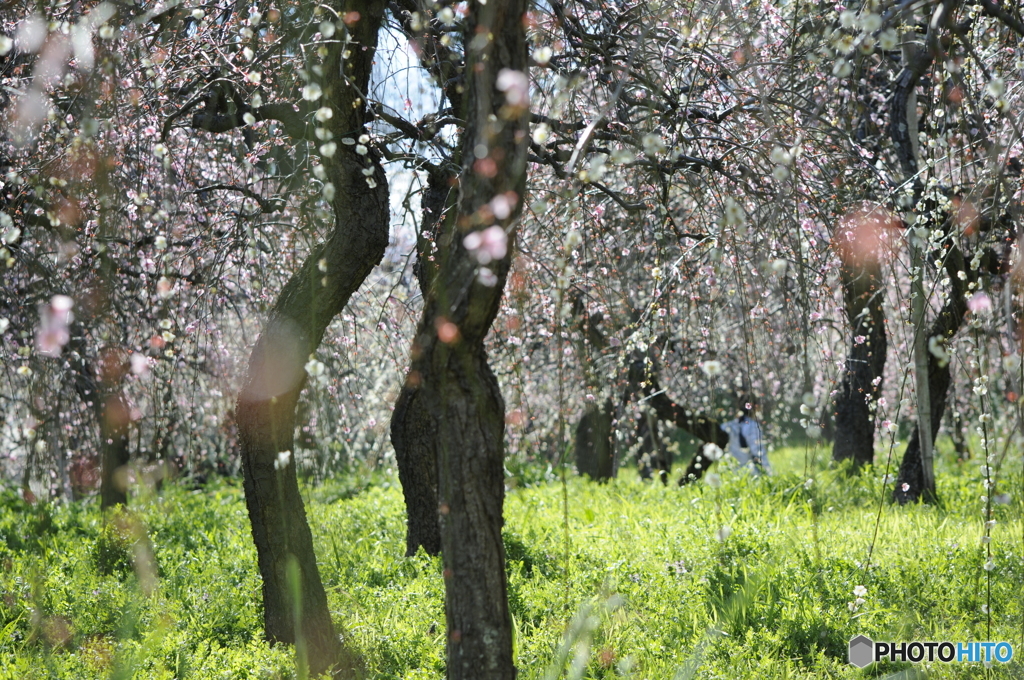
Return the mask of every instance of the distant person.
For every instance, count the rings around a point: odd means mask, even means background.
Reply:
[[[765,441],[760,427],[755,418],[751,415],[752,407],[751,403],[745,403],[736,418],[722,424],[721,429],[729,434],[729,452],[743,466],[757,475],[764,473],[771,475],[773,471],[767,457]]]

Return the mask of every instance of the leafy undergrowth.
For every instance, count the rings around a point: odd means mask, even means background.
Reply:
[[[507,496],[505,534],[520,678],[780,678],[897,677],[976,678],[987,673],[980,663],[884,664],[857,671],[846,663],[847,640],[860,632],[878,640],[1009,640],[1023,654],[1021,481],[1019,475],[999,482],[997,493],[1010,493],[1009,502],[994,506],[990,567],[983,536],[983,484],[977,463],[940,465],[940,506],[899,508],[882,501],[881,468],[856,477],[828,469],[809,451],[791,449],[774,453],[777,476],[757,479],[723,465],[719,478],[682,488],[640,482],[630,470],[608,485],[568,479],[568,523],[558,480],[519,484]],[[69,505],[28,505],[10,491],[0,498],[0,678],[287,678],[295,672],[288,647],[271,648],[261,640],[260,587],[241,489],[229,480],[193,492],[176,486],[134,501],[132,510],[103,521],[94,501]],[[405,558],[402,496],[394,475],[380,475],[354,493],[352,480],[310,489],[308,511],[332,608],[366,659],[369,678],[443,678],[444,647],[443,584],[438,560],[422,555]],[[988,671],[994,678],[1022,672],[1017,660]],[[855,587],[864,585],[863,603],[856,603]]]

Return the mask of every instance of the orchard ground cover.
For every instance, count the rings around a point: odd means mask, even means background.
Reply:
[[[978,463],[956,463],[946,448],[939,465],[939,506],[891,506],[880,466],[855,478],[827,466],[827,451],[789,447],[772,454],[778,475],[757,480],[725,465],[703,482],[682,488],[642,482],[630,468],[606,485],[571,477],[563,485],[557,472],[526,466],[508,478],[505,537],[518,669],[522,678],[732,678],[913,677],[920,673],[937,678],[1020,677],[1024,669],[1018,661],[987,670],[980,664],[885,664],[858,671],[846,663],[847,640],[861,632],[877,640],[1008,640],[1024,653],[1021,587],[1024,547],[1019,470],[997,480],[990,543],[984,544],[984,479]],[[130,509],[104,520],[94,500],[67,505],[29,505],[9,490],[0,501],[0,678],[298,678],[291,648],[271,648],[261,640],[260,583],[240,483],[219,479],[196,491],[174,484],[138,496]],[[364,657],[367,678],[435,679],[444,677],[444,587],[439,560],[422,555],[404,558],[404,508],[396,474],[361,472],[306,490],[308,512],[332,609]]]

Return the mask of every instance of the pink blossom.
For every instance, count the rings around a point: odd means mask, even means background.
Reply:
[[[494,260],[499,260],[505,257],[507,250],[508,238],[504,230],[499,226],[495,225],[478,232],[472,232],[464,238],[463,244],[475,257],[479,264],[485,265]]]
[[[143,376],[149,372],[150,364],[150,359],[141,353],[137,352],[130,355],[131,372],[136,375]]]
[[[860,335],[854,337],[854,343],[860,345],[858,344],[863,344],[866,340],[866,336]]]
[[[978,291],[967,302],[968,308],[972,313],[977,314],[983,312],[988,312],[992,310],[992,300],[986,293]]]
[[[73,319],[72,309],[74,302],[70,297],[63,295],[54,295],[49,305],[40,306],[40,326],[36,333],[36,347],[40,354],[47,357],[56,358],[61,354],[62,349],[70,340],[68,326]]]
[[[529,105],[529,80],[525,73],[519,71],[505,68],[501,70],[498,75],[496,81],[496,86],[498,90],[505,93],[506,100],[509,105],[515,107],[525,107]]]

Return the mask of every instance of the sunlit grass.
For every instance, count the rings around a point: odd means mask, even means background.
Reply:
[[[860,632],[881,640],[1009,640],[1022,650],[1021,584],[1024,573],[1019,472],[1006,476],[999,491],[1011,493],[1009,504],[996,505],[992,544],[995,569],[984,570],[982,480],[977,464],[940,460],[940,507],[891,506],[881,467],[853,477],[828,467],[826,449],[789,448],[771,454],[777,476],[758,479],[722,464],[719,488],[701,482],[682,488],[642,482],[630,468],[607,485],[569,478],[568,527],[564,521],[561,483],[515,484],[505,500],[509,585],[520,677],[660,678],[875,677],[912,667],[906,663],[859,671],[846,664],[846,641]],[[11,492],[2,497],[0,521],[0,676],[7,678],[290,678],[294,665],[289,648],[270,649],[261,639],[260,584],[241,491],[237,484],[219,483],[197,493],[173,487],[137,500],[127,518],[104,525],[94,503],[50,507],[25,505]],[[438,560],[422,555],[405,559],[403,499],[395,476],[381,474],[310,489],[308,510],[331,607],[366,657],[371,678],[442,678],[444,671],[443,583]],[[974,678],[985,672],[979,663],[928,666],[929,677]],[[156,572],[139,574],[146,545],[155,557]],[[859,585],[866,587],[864,602],[850,609]],[[139,585],[155,578],[152,592]]]

